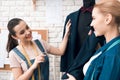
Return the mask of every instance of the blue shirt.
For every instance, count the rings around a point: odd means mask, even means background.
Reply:
[[[119,37],[117,37],[113,39],[109,42],[106,44],[95,53],[96,54],[100,52],[101,50],[102,52],[102,54],[92,61],[89,67],[85,76],[84,80],[120,80],[120,43],[117,44],[108,50],[107,50],[109,47],[111,45],[116,41],[120,39],[120,35]]]

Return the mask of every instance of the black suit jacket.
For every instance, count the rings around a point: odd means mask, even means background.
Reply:
[[[70,18],[71,20],[71,24],[70,35],[68,41],[66,50],[63,56],[61,56],[61,65],[60,63],[61,72],[65,72],[67,69],[72,63],[78,54],[82,44],[83,44],[84,41],[87,37],[87,35],[90,29],[90,24],[92,20],[91,12],[88,12],[82,13],[80,9],[77,11],[73,12],[68,15],[65,22],[63,35],[64,37],[65,32],[65,28],[66,24]]]

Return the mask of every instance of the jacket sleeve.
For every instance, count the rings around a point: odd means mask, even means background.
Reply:
[[[114,49],[114,53],[113,55],[110,54],[109,54],[106,56],[105,56],[104,60],[104,64],[102,68],[102,70],[99,77],[99,80],[120,80],[120,53],[119,55],[120,52],[118,48],[118,50]],[[111,53],[113,52],[111,51],[108,52]],[[116,54],[117,52],[117,55],[114,55],[115,53]]]

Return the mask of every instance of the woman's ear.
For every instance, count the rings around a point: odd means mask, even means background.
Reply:
[[[17,40],[19,39],[15,36],[11,35],[11,37]]]
[[[106,17],[105,22],[106,24],[110,24],[112,20],[112,15],[111,14],[107,14]]]

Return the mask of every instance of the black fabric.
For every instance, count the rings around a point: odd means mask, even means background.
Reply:
[[[92,20],[91,13],[89,12],[85,12],[87,13],[81,13],[79,16],[78,29],[78,43],[81,44],[83,43],[88,35],[88,33],[90,29],[90,24]]]
[[[83,0],[83,7],[89,8],[88,7],[94,6],[95,2],[95,0]]]

